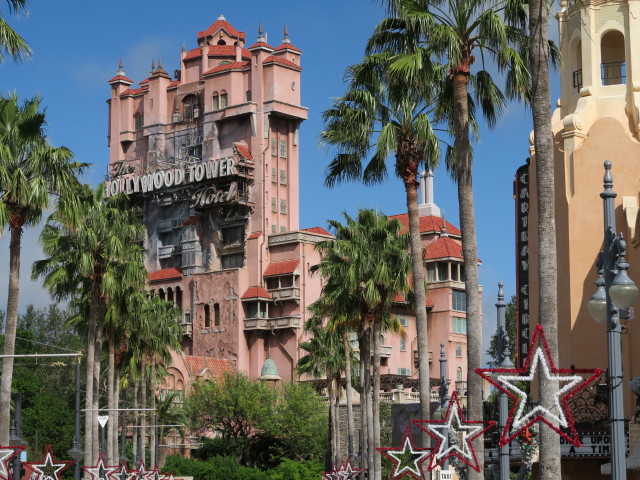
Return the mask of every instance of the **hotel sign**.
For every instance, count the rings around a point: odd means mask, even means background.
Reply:
[[[529,160],[527,164],[520,167],[516,172],[514,183],[514,193],[516,209],[516,282],[517,293],[516,297],[517,303],[517,337],[516,341],[517,353],[517,366],[521,368],[527,356],[530,341],[529,336],[529,259],[528,217],[530,197],[529,192]]]
[[[173,187],[197,183],[208,180],[237,175],[237,162],[234,156],[220,158],[185,167],[172,168],[141,175],[121,176],[114,178],[105,182],[105,198],[121,193],[131,194],[142,193],[148,193]]]

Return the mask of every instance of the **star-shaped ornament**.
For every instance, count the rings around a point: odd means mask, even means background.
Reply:
[[[431,470],[453,456],[457,457],[478,473],[480,470],[472,442],[486,431],[495,425],[495,421],[476,421],[466,420],[458,399],[457,392],[454,391],[450,398],[445,417],[442,421],[434,420],[414,420],[415,424],[436,440],[436,450],[429,468]],[[457,439],[456,443],[448,441],[452,432]]]
[[[17,455],[25,448],[23,447],[6,447],[0,446],[0,480],[12,480],[13,477],[12,472],[12,467],[10,464],[13,458]]]
[[[131,480],[135,477],[136,473],[135,471],[132,471],[127,468],[126,463],[121,463],[121,465],[115,469],[111,476],[111,480]]]
[[[24,465],[31,470],[30,480],[60,480],[60,474],[70,466],[74,462],[70,461],[60,461],[56,462],[52,450],[51,445],[47,445],[44,458],[41,462],[23,462]]]
[[[328,480],[339,480],[339,476],[337,476],[337,468],[335,464],[333,464],[332,468],[333,469],[328,472],[323,472],[322,475],[323,479]]]
[[[154,480],[154,473],[157,472],[157,469],[150,470],[146,470],[144,460],[140,460],[139,466],[137,470],[133,472],[135,480]]]
[[[388,480],[392,480],[403,477],[407,475],[417,480],[426,480],[422,466],[422,464],[430,458],[432,454],[432,449],[424,448],[415,448],[410,427],[406,427],[401,442],[403,446],[398,448],[388,447],[378,447],[377,450],[385,457],[393,462],[393,467]]]
[[[90,475],[93,480],[112,480],[112,478],[118,470],[120,468],[117,466],[106,466],[104,463],[104,458],[102,453],[100,453],[98,461],[96,465],[91,467],[80,467]]]
[[[175,480],[174,474],[172,473],[168,473],[170,474],[164,474],[164,477],[163,475],[162,480]]]
[[[522,368],[514,368],[476,369],[476,372],[511,398],[512,402],[507,421],[503,429],[499,442],[500,446],[508,444],[536,422],[544,422],[566,440],[578,448],[581,444],[568,404],[568,400],[601,376],[604,371],[600,369],[560,369],[556,368],[551,357],[543,328],[537,325],[529,347],[529,353]],[[525,390],[518,383],[526,383],[530,386],[536,382],[557,381],[558,387],[553,396],[553,404],[549,409],[539,404],[527,410],[529,397]],[[560,428],[569,430],[569,435]],[[494,379],[491,374],[498,374]],[[585,374],[589,374],[588,378],[584,378]]]
[[[337,480],[349,480],[357,476],[362,472],[366,471],[366,469],[357,468],[353,468],[353,466],[350,458],[348,458],[346,462],[342,462],[337,470],[334,469],[334,473],[333,478]]]

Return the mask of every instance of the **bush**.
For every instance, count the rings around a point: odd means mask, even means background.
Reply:
[[[198,480],[270,480],[269,474],[261,471],[256,468],[240,466],[236,464],[235,460],[231,457],[215,456],[206,461],[193,460],[174,455],[167,458],[166,464],[163,470],[167,472],[171,472],[177,476],[192,476]]]
[[[305,462],[295,461],[288,459],[284,459],[278,466],[272,469],[267,472],[271,480],[317,480],[321,475],[324,469],[322,464],[317,460],[313,460]]]

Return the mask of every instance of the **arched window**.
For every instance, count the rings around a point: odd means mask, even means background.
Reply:
[[[186,120],[190,120],[199,116],[199,107],[198,100],[196,95],[191,94],[184,97],[183,102],[183,118]]]
[[[602,86],[622,84],[626,83],[625,49],[624,42],[624,36],[620,31],[612,30],[604,34],[601,39],[601,66]]]
[[[167,301],[170,302],[174,302],[174,298],[173,291],[171,287],[170,286],[167,290]]]
[[[224,90],[222,90],[220,94],[220,109],[223,109],[227,107],[228,105],[228,95],[226,91]]]
[[[220,109],[220,97],[217,91],[212,94],[212,110],[214,110],[215,111]]]
[[[210,308],[209,304],[205,304],[204,307],[204,328],[209,328],[211,327],[211,323]]]
[[[176,305],[180,310],[182,307],[182,290],[180,287],[176,287],[175,297],[176,297]]]
[[[463,374],[462,367],[458,366],[457,368],[456,375],[456,381],[462,381],[463,379]]]
[[[221,320],[220,315],[220,307],[218,303],[215,303],[214,306],[214,325],[217,327],[221,326],[220,325]]]

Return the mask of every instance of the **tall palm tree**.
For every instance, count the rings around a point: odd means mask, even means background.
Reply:
[[[371,373],[373,348],[379,340],[383,325],[391,318],[389,311],[396,295],[410,292],[408,279],[411,268],[411,258],[408,252],[408,236],[401,233],[403,227],[398,220],[390,220],[385,216],[372,210],[360,210],[356,219],[344,213],[345,224],[335,221],[328,221],[336,239],[318,243],[316,247],[322,254],[321,262],[311,269],[320,273],[325,280],[322,293],[325,302],[332,305],[335,315],[351,318],[358,336],[361,370],[361,416],[366,417],[366,438],[365,442],[367,463],[370,478],[379,480],[381,476],[380,462],[375,460],[374,450],[379,444],[379,415],[374,415],[379,409],[379,391],[372,391],[372,385],[376,385]],[[379,361],[379,354],[374,356],[374,364]],[[374,371],[379,376],[379,365]]]
[[[26,41],[11,28],[3,17],[0,14],[0,63],[2,63],[5,54],[10,55],[16,61],[21,61],[31,55],[31,50]],[[22,13],[27,14],[27,0],[5,0],[11,13],[19,14]]]
[[[549,4],[546,0],[530,0],[529,6],[530,61],[532,94],[531,102],[534,130],[535,167],[538,222],[537,227],[538,249],[538,321],[544,328],[550,352],[555,363],[559,360],[557,330],[558,326],[557,305],[557,262],[554,193],[554,148],[551,122],[549,65],[548,32]],[[561,477],[560,448],[555,432],[543,427],[540,432],[540,480],[550,480]],[[553,405],[554,395],[558,387],[557,382],[542,382],[540,386],[540,403],[548,408]]]
[[[102,326],[111,301],[128,285],[143,287],[145,279],[143,260],[144,253],[140,244],[143,228],[134,210],[128,207],[126,198],[120,195],[104,200],[104,186],[100,185],[94,190],[87,185],[83,192],[83,201],[79,204],[59,203],[58,207],[49,218],[41,235],[40,240],[46,259],[34,262],[32,269],[32,278],[42,278],[44,287],[57,299],[74,299],[83,303],[87,328],[87,368],[85,438],[85,464],[89,465],[97,461],[98,451],[97,428],[97,391],[99,384],[99,373]]]
[[[441,92],[443,105],[448,106],[452,102],[452,113],[448,122],[454,138],[453,147],[447,153],[447,166],[457,183],[465,274],[465,285],[467,301],[467,352],[469,373],[481,367],[482,347],[476,234],[472,177],[471,133],[473,106],[469,104],[472,92],[489,127],[494,128],[506,104],[506,99],[486,69],[485,60],[491,60],[507,77],[507,96],[512,97],[526,97],[529,90],[526,64],[521,54],[527,50],[527,37],[524,31],[526,23],[526,2],[521,0],[384,0],[393,17],[382,21],[369,42],[368,51],[393,51],[397,53],[392,70],[413,82],[420,82],[420,60],[427,52],[446,64],[449,71],[449,82]],[[468,379],[468,401],[469,417],[475,420],[482,420],[482,382],[479,376],[471,374]],[[476,443],[480,463],[483,457],[483,442],[479,439]],[[472,66],[479,57],[479,67],[472,75]],[[478,474],[470,472],[473,478]]]
[[[48,144],[44,133],[45,115],[40,110],[40,100],[37,96],[19,105],[17,95],[13,94],[6,97],[0,97],[0,227],[8,226],[10,231],[9,264],[9,277],[5,337],[3,355],[13,355],[14,351],[19,298],[20,253],[23,228],[37,224],[41,217],[43,210],[49,207],[52,195],[73,195],[79,187],[77,177],[86,165],[73,161],[72,151],[64,147],[53,147]],[[13,358],[4,357],[2,361],[2,375],[0,381],[0,444],[8,445],[11,383],[13,371]]]
[[[409,223],[410,252],[414,285],[422,286],[415,289],[417,340],[419,356],[419,375],[422,418],[428,419],[430,415],[430,392],[426,300],[425,280],[419,222],[417,176],[420,170],[434,168],[440,155],[438,139],[431,125],[430,116],[433,109],[433,85],[425,83],[411,86],[400,79],[395,79],[388,74],[391,55],[379,54],[366,57],[361,64],[349,67],[346,72],[347,90],[323,116],[326,125],[320,140],[336,149],[336,153],[327,170],[326,184],[331,187],[340,182],[350,180],[360,180],[367,185],[382,182],[387,176],[387,161],[395,152],[394,172],[404,183]],[[441,70],[434,66],[431,79],[434,84],[441,80]],[[431,63],[426,55],[422,60],[426,65]]]

